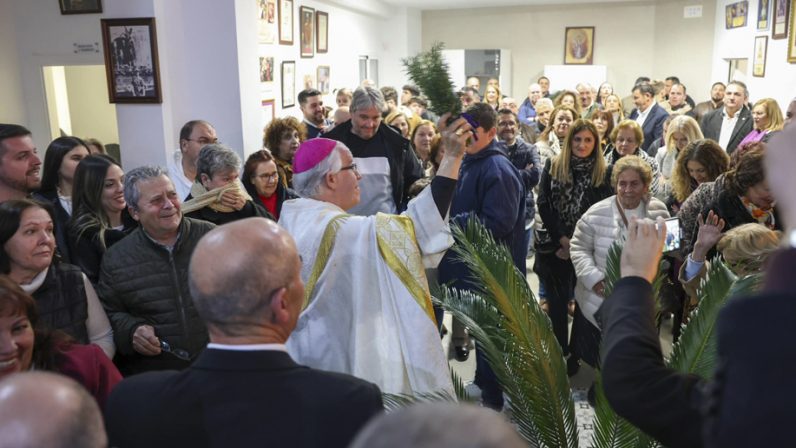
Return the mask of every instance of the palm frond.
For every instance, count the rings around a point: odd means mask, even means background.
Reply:
[[[441,392],[423,393],[416,395],[382,393],[383,406],[387,412],[410,406],[417,403],[428,402],[457,402],[457,397],[449,394],[448,392],[440,391]]]
[[[549,318],[539,307],[524,276],[515,268],[512,257],[506,247],[495,242],[488,230],[472,218],[464,228],[453,228],[454,237],[457,242],[453,249],[459,259],[464,262],[474,277],[475,291],[467,291],[441,287],[438,302],[470,329],[470,333],[478,342],[478,348],[485,356],[511,403],[513,417],[521,434],[534,447],[577,447],[577,431],[574,408],[562,353],[553,333]]]
[[[613,291],[615,285],[621,277],[621,270],[620,266],[621,254],[623,246],[619,241],[615,241],[609,248],[606,261],[606,270],[604,282],[604,296],[609,298]]]
[[[640,431],[627,421],[616,414],[608,402],[605,396],[599,371],[597,371],[595,382],[596,404],[594,422],[594,432],[592,438],[592,443],[595,448],[636,448],[639,441]]]
[[[461,103],[454,92],[454,86],[449,74],[448,67],[442,56],[444,44],[436,41],[428,52],[422,52],[415,56],[401,60],[410,79],[419,87],[429,100],[429,109],[439,116],[449,112],[455,117],[461,113]]]

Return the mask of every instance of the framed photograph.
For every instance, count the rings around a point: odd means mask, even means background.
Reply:
[[[748,1],[742,1],[726,5],[725,9],[726,19],[725,29],[729,29],[745,27],[747,23],[748,7]]]
[[[314,56],[314,29],[315,25],[314,21],[314,9],[309,7],[301,6],[300,9],[300,56],[303,58],[310,58]]]
[[[269,82],[273,82],[273,73],[274,57],[259,57],[260,73],[260,82],[263,83]]]
[[[768,30],[771,22],[770,19],[770,0],[758,0],[757,28],[757,30],[761,31]]]
[[[768,36],[756,36],[755,39],[753,66],[753,77],[765,77],[765,72],[767,53],[767,48]]]
[[[283,109],[293,107],[295,104],[295,96],[296,98],[295,86],[296,66],[295,61],[283,61],[281,64],[281,87],[282,107]]]
[[[330,66],[317,66],[317,90],[325,94],[329,94],[330,83],[329,79],[330,71]]]
[[[155,22],[155,18],[132,18],[128,19],[101,19],[104,52],[110,103],[161,103],[162,99],[159,74]]]
[[[774,4],[772,28],[772,39],[775,40],[787,38],[789,13],[791,5],[791,0],[773,0]]]
[[[595,31],[595,27],[567,27],[565,30],[565,43],[564,64],[585,65],[589,65],[593,63],[593,54]]]
[[[273,120],[275,115],[275,105],[273,100],[262,100],[261,102],[264,122],[267,123]]]
[[[790,26],[791,30],[788,42],[788,63],[796,63],[796,3],[791,3],[790,18]]]
[[[273,44],[275,40],[276,28],[276,0],[258,0],[258,11],[259,15],[258,22],[258,42],[265,44]]]
[[[293,0],[278,0],[278,9],[279,21],[278,25],[279,39],[279,44],[284,45],[292,45],[294,41],[293,35],[294,23],[293,14],[294,10],[293,5]]]
[[[316,11],[316,53],[328,53],[328,13],[319,11]]]
[[[62,15],[75,14],[85,14],[102,13],[102,7],[101,0],[59,0],[59,4]]]

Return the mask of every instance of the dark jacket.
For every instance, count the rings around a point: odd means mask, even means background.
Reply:
[[[276,206],[276,215],[270,219],[278,218],[281,213],[282,206],[286,200],[295,199],[299,197],[297,193],[293,190],[284,186],[280,181],[274,194],[277,195]],[[253,184],[249,180],[244,180],[243,184],[249,194],[253,199],[253,201],[256,205],[260,206],[270,214],[270,212],[260,198]]]
[[[204,348],[208,340],[207,331],[194,306],[188,286],[188,271],[191,254],[201,237],[215,226],[211,223],[184,217],[180,224],[180,235],[171,252],[151,239],[140,227],[108,250],[102,260],[98,290],[98,294],[109,317],[114,333],[114,339],[118,353],[126,358],[120,367],[123,372],[129,374],[149,370],[177,369],[187,367],[188,363],[166,353],[151,357],[142,355],[134,351],[132,344],[133,333],[141,325],[152,325],[158,337],[165,340],[174,348],[184,349],[195,356]]]
[[[273,216],[262,206],[252,201],[246,201],[244,207],[239,210],[230,212],[221,212],[214,210],[208,206],[202,208],[185,214],[185,216],[193,219],[202,220],[218,225],[222,225],[231,222],[251,217],[262,217],[274,220]],[[186,198],[186,202],[192,199],[192,195],[190,194]]]
[[[644,136],[644,140],[641,146],[641,148],[645,151],[658,139],[663,135],[663,123],[669,115],[664,109],[655,102],[653,102],[652,108],[644,121],[642,128]],[[639,115],[639,109],[635,108],[628,118],[631,120],[635,120]],[[656,154],[650,154],[654,156]]]
[[[87,300],[83,275],[78,267],[64,263],[52,263],[48,269],[44,282],[32,295],[36,302],[41,324],[48,328],[62,330],[74,338],[78,343],[85,344],[90,343],[86,323],[88,313]]]
[[[796,400],[796,351],[791,344],[776,343],[789,340],[796,303],[791,281],[796,273],[796,249],[790,249],[769,256],[763,291],[752,297],[736,297],[727,301],[716,320],[716,371],[709,382],[694,375],[678,372],[664,366],[655,319],[656,307],[650,283],[638,277],[622,278],[616,285],[612,294],[602,305],[603,331],[602,378],[607,399],[618,414],[670,448],[689,447],[729,448],[752,447],[783,447],[792,445],[792,428],[793,404]]]
[[[120,383],[112,393],[106,407],[106,425],[111,446],[123,448],[149,447],[248,447],[261,446],[307,448],[314,447],[346,448],[369,419],[382,412],[382,398],[379,390],[375,385],[347,375],[316,370],[296,364],[287,353],[276,351],[229,351],[210,348],[204,351],[190,368],[181,372],[153,372],[130,378]]]
[[[125,237],[135,229],[138,224],[125,210],[122,214],[122,219],[124,227],[122,230],[112,229],[105,229],[104,234],[105,247],[102,246],[99,239],[99,232],[97,228],[87,229],[83,234],[78,236],[75,230],[70,226],[68,235],[69,251],[72,256],[72,263],[80,268],[86,275],[93,285],[96,285],[99,280],[99,272],[102,259],[107,249]]]
[[[535,145],[527,142],[524,139],[517,137],[514,147],[508,147],[505,142],[499,142],[500,148],[505,152],[512,163],[519,172],[526,192],[526,202],[525,213],[526,223],[530,223],[534,219],[535,213],[535,202],[533,193],[533,189],[539,182],[541,170],[541,165],[539,153]],[[530,169],[525,168],[530,164],[534,165]]]
[[[489,146],[472,155],[466,155],[462,163],[458,182],[450,210],[451,223],[464,227],[471,216],[476,218],[490,231],[497,242],[507,245],[517,268],[526,273],[525,260],[527,249],[524,244],[525,192],[520,174],[500,147],[497,141],[493,141]],[[447,283],[452,280],[464,281],[458,285],[466,287],[469,272],[463,264],[457,261],[453,251],[448,251],[439,266],[439,283]]]
[[[753,122],[750,110],[744,106],[737,112],[738,117],[727,146],[726,150],[728,154],[732,153],[740,143],[753,128]],[[709,113],[702,118],[700,125],[702,131],[705,138],[714,139],[717,143],[720,139],[721,128],[724,114],[724,108],[720,108]]]
[[[393,199],[398,212],[404,211],[409,200],[409,189],[414,182],[424,176],[422,166],[411,147],[409,140],[402,137],[399,133],[382,122],[377,132],[388,142],[387,157],[390,167],[390,178],[392,186]],[[354,158],[359,157],[358,148],[353,138],[351,119],[335,127],[328,133],[323,135],[323,137],[343,142],[350,150]]]
[[[538,206],[540,215],[542,219],[544,228],[547,230],[552,241],[557,245],[562,235],[572,239],[574,232],[574,227],[565,227],[560,218],[557,208],[557,198],[552,198],[552,178],[550,173],[552,161],[548,159],[542,172],[538,200]],[[604,183],[597,187],[592,187],[588,188],[584,196],[584,200],[580,207],[580,215],[584,214],[592,205],[614,194],[610,183],[612,168],[609,164],[606,170],[606,174]]]

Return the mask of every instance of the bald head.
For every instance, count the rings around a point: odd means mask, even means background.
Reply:
[[[359,434],[352,444],[350,448],[397,448],[411,446],[415,448],[456,447],[485,448],[518,448],[528,446],[501,415],[492,410],[469,405],[446,403],[419,403],[373,419]]]
[[[0,382],[0,448],[12,447],[19,448],[33,447],[42,448],[98,448],[107,446],[107,439],[100,411],[96,402],[81,385],[64,376],[46,372],[27,372],[13,375]]]
[[[248,218],[217,227],[203,237],[192,254],[189,273],[189,285],[196,308],[208,326],[212,340],[214,334],[234,336],[251,332],[253,328],[274,326],[287,337],[295,324],[303,298],[303,288],[300,277],[300,263],[295,244],[291,236],[273,221],[263,218]]]

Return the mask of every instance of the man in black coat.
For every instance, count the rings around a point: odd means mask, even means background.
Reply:
[[[641,149],[649,153],[648,148],[663,135],[663,123],[669,115],[666,110],[657,104],[655,100],[655,90],[648,82],[642,82],[635,85],[632,91],[633,100],[636,107],[627,119],[637,121],[642,128],[644,136]],[[654,157],[656,154],[649,154]]]
[[[195,249],[190,268],[190,287],[198,313],[206,321],[211,343],[190,368],[181,372],[153,372],[132,377],[120,383],[110,396],[106,406],[106,422],[111,447],[167,447],[180,446],[203,447],[248,446],[299,447],[346,447],[369,419],[382,411],[381,393],[375,385],[346,375],[315,370],[296,364],[285,350],[284,344],[295,326],[303,304],[304,288],[300,277],[301,263],[294,242],[284,229],[264,218],[249,218],[224,225],[207,234]]]
[[[601,308],[603,325],[603,382],[607,399],[619,415],[669,447],[711,447],[792,446],[791,425],[796,392],[796,351],[792,344],[782,343],[792,337],[792,321],[796,311],[796,297],[791,282],[796,274],[796,178],[791,174],[796,158],[792,145],[796,138],[796,126],[791,126],[773,139],[767,153],[768,180],[789,230],[786,238],[789,248],[768,258],[763,291],[751,298],[732,298],[721,311],[717,323],[717,368],[711,381],[669,369],[664,364],[654,320],[655,307],[650,282],[656,276],[665,236],[662,219],[658,221],[658,231],[652,222],[631,222],[621,261],[622,278]]]
[[[748,99],[748,92],[745,84],[739,81],[732,81],[727,85],[724,97],[724,107],[713,111],[707,114],[702,118],[700,126],[705,138],[714,139],[730,155],[740,143],[753,128],[753,122],[750,111],[745,105]]]

